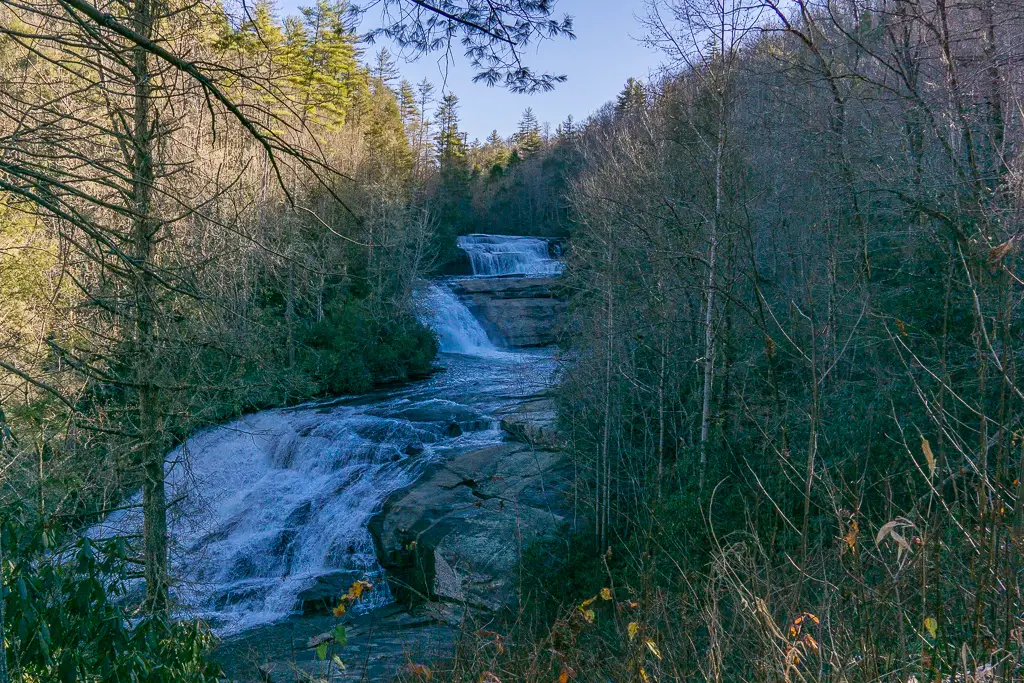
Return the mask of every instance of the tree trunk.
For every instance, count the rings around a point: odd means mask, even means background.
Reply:
[[[152,269],[156,236],[161,224],[152,217],[152,196],[155,174],[153,161],[154,133],[150,63],[148,50],[137,47],[133,49],[134,63],[133,177],[132,192],[135,215],[133,219],[132,245],[136,268],[133,285],[136,310],[135,327],[135,380],[138,392],[139,443],[138,456],[143,469],[144,555],[144,574],[146,582],[146,610],[152,615],[166,615],[168,596],[166,501],[163,454],[159,441],[159,426],[158,389],[154,381],[156,338],[154,283]],[[133,9],[133,21],[136,32],[148,39],[152,36],[153,14],[152,0],[137,0]]]
[[[707,447],[709,438],[714,376],[715,350],[714,314],[716,281],[715,272],[718,242],[722,212],[724,182],[723,173],[726,127],[726,113],[725,94],[723,91],[719,115],[718,137],[715,154],[715,205],[709,240],[706,286],[704,328],[704,348],[703,391],[701,420],[699,474],[699,487],[703,491],[708,459]]]

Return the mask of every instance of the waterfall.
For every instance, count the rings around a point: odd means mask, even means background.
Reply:
[[[458,237],[457,245],[469,255],[474,275],[483,276],[519,275],[524,276],[551,276],[561,274],[564,265],[550,255],[549,244],[546,240],[530,237],[474,234]]]
[[[481,356],[494,355],[497,350],[478,321],[467,308],[459,300],[447,285],[440,283],[430,283],[419,297],[418,305],[422,319],[438,336],[440,349],[442,352]]]
[[[456,452],[498,443],[503,437],[494,415],[551,385],[555,364],[548,354],[499,351],[479,323],[443,281],[426,284],[415,296],[421,317],[439,335],[441,351],[447,352],[442,371],[424,380],[370,395],[265,411],[196,433],[166,457],[169,522],[171,572],[178,580],[172,594],[182,614],[204,617],[223,636],[294,615],[307,600],[341,594],[353,580],[366,577],[377,585],[364,609],[391,600],[367,524],[391,493],[415,481],[427,466]],[[490,263],[537,274],[554,268],[545,243],[531,238],[495,237]],[[91,538],[138,537],[143,529],[140,493],[129,504],[86,532]],[[518,256],[505,258],[497,245]],[[472,236],[476,244],[485,244],[484,236]],[[132,588],[140,592],[144,587],[138,579]]]
[[[293,615],[318,587],[326,587],[325,595],[341,595],[352,581],[366,577],[376,586],[361,607],[366,610],[391,600],[366,523],[390,493],[414,481],[425,466],[452,447],[478,447],[501,439],[496,422],[475,409],[433,395],[413,401],[400,394],[373,402],[358,401],[313,404],[296,408],[264,411],[197,434],[167,456],[167,499],[175,501],[169,516],[172,574],[181,579],[172,592],[185,614],[203,617],[223,636]],[[128,509],[117,511],[87,532],[93,538],[138,534],[142,528],[141,497],[137,495]],[[447,430],[454,421],[466,432],[455,438]]]

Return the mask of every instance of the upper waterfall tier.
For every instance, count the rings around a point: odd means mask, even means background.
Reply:
[[[483,277],[512,275],[529,276],[548,276],[561,274],[564,265],[551,255],[549,242],[540,238],[498,235],[473,234],[459,237],[457,241],[457,246],[469,255],[474,275]]]

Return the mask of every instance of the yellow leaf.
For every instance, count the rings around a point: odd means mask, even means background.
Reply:
[[[612,594],[610,588],[602,588],[600,592],[600,596],[603,600],[608,601],[612,600]]]
[[[346,611],[344,604],[338,604],[332,611],[334,617],[340,617],[344,615]]]
[[[924,619],[924,627],[928,632],[931,638],[935,639],[937,635],[937,620],[933,617],[928,617]]]
[[[358,601],[362,597],[363,593],[370,590],[374,587],[369,581],[363,580],[359,580],[351,585],[345,597],[350,602]]]
[[[558,679],[559,683],[568,683],[569,675],[567,670],[563,670],[560,674]]]
[[[593,603],[596,601],[597,597],[596,596],[582,602],[580,605],[580,609],[584,609],[588,607]]]
[[[588,609],[583,611],[583,615],[585,619],[588,623],[593,623],[596,616],[594,610]]]
[[[654,656],[660,660],[662,656],[656,644],[652,640],[648,639],[644,643]]]
[[[859,530],[858,521],[854,520],[850,524],[847,532],[842,538],[851,550],[855,549]]]
[[[635,638],[639,631],[639,624],[636,622],[629,622],[627,629],[630,642]]]
[[[649,683],[650,679],[647,674],[644,668],[640,668],[640,673],[643,683]]]
[[[930,477],[934,475],[936,467],[936,461],[933,452],[927,439],[922,434],[921,439],[921,447],[928,465]]]

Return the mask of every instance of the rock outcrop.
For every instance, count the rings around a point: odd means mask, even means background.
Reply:
[[[516,603],[518,588],[515,569],[523,550],[533,542],[557,531],[568,520],[565,491],[569,477],[564,457],[558,451],[540,449],[521,443],[507,442],[464,453],[427,471],[416,483],[392,495],[368,526],[377,544],[379,560],[388,573],[394,595],[402,602],[446,601],[495,612]]]
[[[489,333],[511,348],[539,347],[553,344],[556,340],[557,329],[567,307],[566,301],[559,295],[557,278],[545,277],[496,277],[452,281],[451,288],[475,315]]]
[[[535,447],[556,449],[564,445],[556,428],[557,410],[554,399],[546,397],[537,397],[532,399],[525,400],[513,409],[503,414],[500,421],[500,426],[512,439]]]

